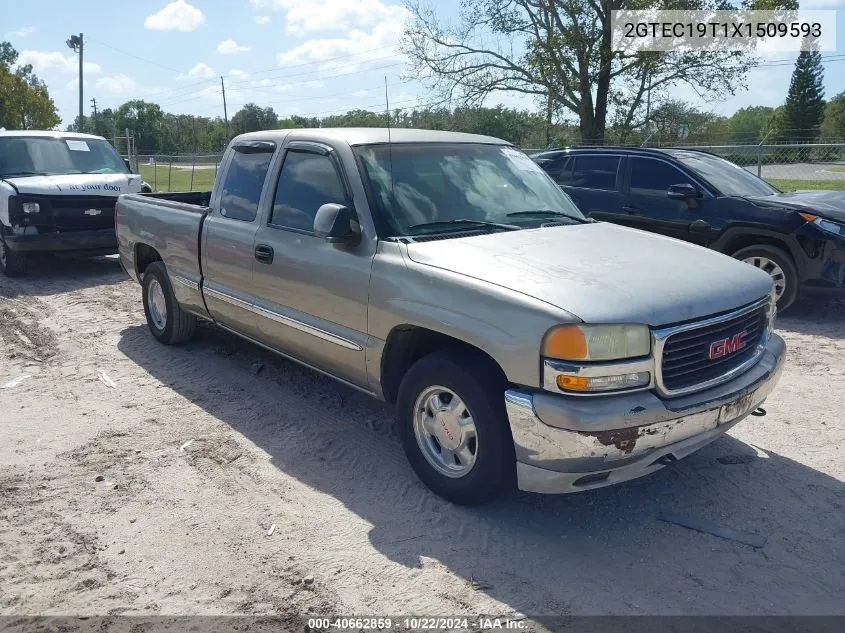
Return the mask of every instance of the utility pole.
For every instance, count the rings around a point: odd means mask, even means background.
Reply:
[[[93,111],[93,115],[94,133],[99,134],[98,126],[97,107],[96,98],[92,98],[91,100]]]
[[[83,57],[84,43],[83,32],[76,35],[72,35],[66,42],[67,46],[79,54],[79,68],[78,72],[79,92],[79,114],[78,131],[82,133],[84,124],[83,103]]]
[[[226,133],[226,140],[228,144],[229,138],[229,126],[228,121],[226,101],[225,90],[225,86],[223,76],[220,76],[221,84],[223,101],[224,111],[224,117]]]

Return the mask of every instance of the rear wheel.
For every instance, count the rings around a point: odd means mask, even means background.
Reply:
[[[193,336],[196,326],[196,317],[182,309],[175,297],[163,262],[157,261],[150,264],[145,271],[142,285],[143,305],[149,329],[155,338],[164,344],[177,344],[187,341]]]
[[[790,256],[784,251],[776,246],[766,245],[756,245],[741,249],[732,256],[760,269],[771,276],[776,291],[778,312],[782,312],[788,309],[794,302],[798,296],[799,288],[798,272]]]
[[[8,248],[4,238],[0,235],[0,270],[8,277],[19,277],[25,274],[27,266],[27,259],[25,255],[15,252]]]
[[[418,360],[408,371],[401,383],[397,403],[397,424],[405,452],[416,474],[435,493],[456,504],[471,505],[483,503],[497,497],[514,480],[515,464],[513,445],[504,405],[504,382],[485,359],[466,354],[435,353]]]

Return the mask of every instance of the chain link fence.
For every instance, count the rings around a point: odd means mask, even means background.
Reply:
[[[170,155],[152,154],[140,155],[136,157],[138,171],[155,192],[208,191],[212,188],[223,153],[213,153],[211,154],[190,154]]]
[[[718,155],[744,168],[783,190],[810,189],[845,189],[845,142],[827,142],[821,143],[718,144],[674,145],[670,147],[700,150]],[[208,153],[203,154],[179,154],[167,155],[159,154],[123,155],[129,158],[134,168],[156,192],[206,191],[211,190],[223,153]],[[543,148],[522,148],[529,155],[547,150]],[[626,147],[640,147],[640,145],[630,145]]]

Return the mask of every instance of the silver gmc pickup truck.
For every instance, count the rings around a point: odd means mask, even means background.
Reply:
[[[706,445],[761,406],[780,377],[786,347],[774,331],[775,297],[771,277],[752,266],[705,248],[629,228],[586,219],[563,191],[528,157],[501,139],[444,132],[353,128],[267,131],[240,135],[229,143],[211,194],[121,194],[115,211],[121,264],[141,284],[144,309],[152,336],[168,345],[190,339],[200,318],[395,405],[399,433],[412,468],[429,488],[454,503],[473,504],[489,500],[511,485],[539,493],[568,493],[615,484],[656,471]]]

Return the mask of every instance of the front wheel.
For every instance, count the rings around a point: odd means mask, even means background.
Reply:
[[[173,292],[165,266],[161,260],[150,264],[144,273],[142,285],[143,305],[149,329],[155,338],[165,344],[177,344],[187,341],[193,336],[196,326],[196,317],[182,309]]]
[[[16,252],[8,248],[4,238],[0,235],[0,269],[6,277],[19,277],[25,274],[27,266],[27,260],[25,255]]]
[[[797,270],[790,256],[784,251],[776,246],[766,245],[755,245],[741,249],[734,253],[733,257],[758,268],[770,275],[774,284],[777,300],[777,309],[780,314],[788,309],[795,301],[799,292],[799,279]]]
[[[412,467],[424,484],[437,494],[454,503],[462,505],[474,505],[486,502],[498,496],[514,481],[515,467],[513,445],[504,405],[504,381],[485,359],[466,354],[435,353],[418,360],[408,371],[401,383],[397,403],[397,425],[404,449]]]

